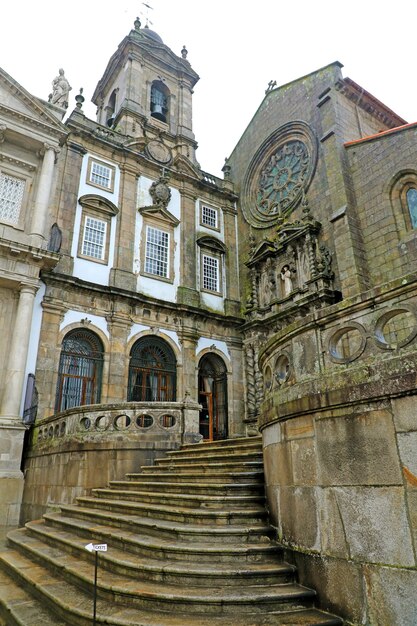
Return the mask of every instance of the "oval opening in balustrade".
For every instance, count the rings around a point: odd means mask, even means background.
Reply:
[[[264,383],[265,391],[268,392],[270,391],[272,384],[272,371],[270,366],[269,365],[265,368],[264,377]]]
[[[108,429],[110,425],[110,417],[107,415],[101,415],[96,418],[95,423],[95,427],[97,430],[104,431]]]
[[[125,430],[130,427],[131,422],[131,418],[127,415],[126,414],[122,414],[117,416],[114,420],[114,425],[115,429],[120,430]]]
[[[163,428],[172,428],[176,423],[176,417],[172,415],[166,414],[161,416],[160,416],[159,420],[160,424]]]
[[[278,356],[275,365],[275,378],[277,382],[281,385],[285,383],[288,379],[290,371],[290,362],[288,357],[285,353]]]
[[[152,426],[154,422],[154,420],[152,416],[148,414],[142,414],[138,416],[137,415],[136,422],[137,427],[142,428],[148,428]]]
[[[61,436],[65,435],[66,431],[66,422],[64,421],[60,423],[60,436]]]
[[[90,430],[91,426],[91,422],[90,418],[86,417],[82,417],[80,421],[80,429],[83,430],[87,431]]]
[[[403,347],[413,340],[417,333],[417,327],[415,315],[412,311],[405,309],[394,309],[383,314],[377,321],[375,329],[375,339],[380,348],[391,350]]]
[[[355,322],[350,322],[348,325],[338,329],[330,336],[328,343],[328,349],[332,361],[342,364],[347,364],[358,358],[364,351],[366,344],[366,333],[364,328],[359,324]]]

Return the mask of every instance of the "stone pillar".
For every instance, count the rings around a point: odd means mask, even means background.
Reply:
[[[40,247],[45,239],[45,223],[48,211],[52,185],[56,148],[46,144],[44,146],[45,150],[39,179],[37,192],[34,204],[30,234],[35,245]]]
[[[194,328],[184,328],[180,334],[180,339],[182,347],[182,360],[183,364],[182,373],[182,380],[178,380],[178,400],[184,399],[187,404],[196,404],[198,401],[198,382],[196,352],[196,348],[198,340],[198,335]],[[194,435],[199,433],[199,411],[194,411],[189,413],[185,426],[184,438],[191,441]]]
[[[23,475],[20,469],[24,438],[25,428],[19,416],[24,380],[34,300],[37,287],[30,285],[23,285],[21,289],[5,375],[4,393],[0,409],[0,525],[15,525],[19,524],[20,509],[23,491]]]
[[[196,229],[196,199],[195,191],[188,187],[186,183],[182,183],[180,190],[181,196],[181,245],[180,249],[181,259],[180,265],[181,269],[180,285],[178,288],[178,303],[194,306],[200,306],[200,295],[197,289],[197,278],[196,239],[195,235]]]
[[[225,268],[226,276],[225,311],[226,314],[240,316],[240,293],[238,263],[238,250],[236,238],[237,236],[237,226],[236,222],[237,216],[237,211],[235,207],[229,206],[223,208],[224,224],[225,242],[227,249]]]
[[[32,317],[35,295],[37,290],[37,286],[27,285],[21,285],[19,300],[13,332],[6,372],[4,391],[2,402],[0,409],[0,416],[8,418],[19,418],[19,413],[23,388]]]
[[[128,335],[132,324],[131,320],[121,316],[114,315],[107,317],[110,333],[110,352],[108,382],[106,403],[115,403],[127,401],[127,389],[129,354],[126,354],[126,347]]]

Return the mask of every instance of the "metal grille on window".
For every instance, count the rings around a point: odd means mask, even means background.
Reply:
[[[217,228],[217,210],[203,205],[202,208],[202,224],[212,228]]]
[[[160,338],[153,336],[138,340],[132,348],[129,370],[128,401],[170,402],[176,400],[176,361],[174,353],[168,344]]]
[[[112,172],[110,168],[96,162],[92,162],[91,175],[90,179],[94,184],[99,185],[106,188],[111,188],[111,174]]]
[[[169,233],[151,227],[147,227],[146,238],[145,272],[163,277],[168,277],[169,242]]]
[[[0,220],[10,222],[15,224],[18,222],[23,199],[25,185],[25,181],[5,174],[0,174]]]
[[[219,290],[219,277],[218,266],[219,262],[217,258],[214,258],[209,256],[203,255],[203,288],[207,290],[218,292]]]
[[[106,222],[87,216],[85,221],[85,225],[82,250],[82,254],[93,258],[100,259],[104,259],[104,253],[106,229]]]
[[[56,403],[55,411],[63,411],[73,407],[99,403],[101,394],[101,382],[103,359],[103,347],[99,338],[92,331],[76,330],[69,333],[63,340],[58,375]]]

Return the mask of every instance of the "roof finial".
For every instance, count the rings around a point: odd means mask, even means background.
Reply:
[[[186,59],[188,54],[188,49],[187,51],[186,47],[184,43],[182,50],[181,49],[181,54],[183,59]]]
[[[141,22],[139,17],[136,17],[135,21],[134,22],[134,27],[136,31],[139,31],[141,26]]]

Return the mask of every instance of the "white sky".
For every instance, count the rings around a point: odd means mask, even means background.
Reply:
[[[190,64],[200,76],[193,98],[194,130],[199,146],[197,156],[204,170],[219,176],[226,156],[230,154],[263,98],[268,82],[272,79],[281,85],[337,60],[344,64],[343,73],[366,89],[409,122],[417,121],[416,38],[417,3],[412,0],[398,0],[394,3],[381,0],[303,0],[283,2],[279,0],[256,0],[250,3],[243,0],[146,0],[153,8],[149,13],[151,27],[177,55],[186,44]],[[131,29],[136,16],[146,11],[142,2],[134,0],[72,0],[66,3],[55,0],[3,0],[1,11],[0,65],[31,93],[46,100],[51,90],[51,82],[62,66],[72,87],[69,111],[75,106],[74,98],[80,87],[84,87],[84,113],[95,120],[95,108],[89,101],[110,57]]]

